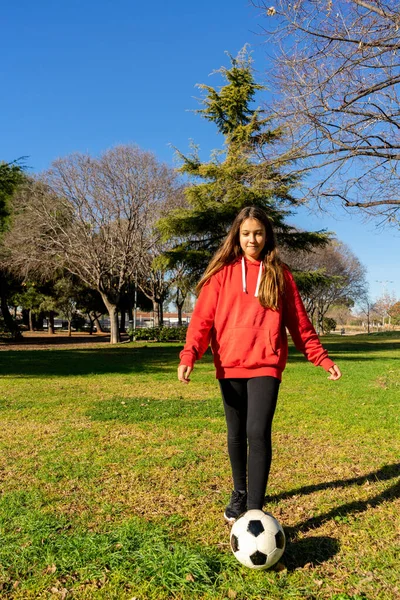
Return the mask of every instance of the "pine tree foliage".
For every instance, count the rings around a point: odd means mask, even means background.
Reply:
[[[266,210],[274,226],[279,244],[294,249],[306,249],[326,243],[329,234],[321,232],[300,232],[285,222],[298,202],[292,192],[297,182],[296,176],[285,174],[269,164],[266,158],[269,146],[279,139],[280,131],[270,129],[270,117],[263,115],[262,111],[252,106],[257,92],[265,88],[255,82],[249,54],[245,46],[235,59],[230,55],[230,68],[222,67],[219,71],[226,83],[219,90],[204,84],[198,86],[205,94],[202,103],[204,108],[195,111],[214,124],[225,139],[225,149],[213,153],[209,162],[201,162],[197,146],[192,146],[192,152],[187,156],[178,151],[178,157],[183,161],[179,170],[193,182],[185,188],[188,208],[173,211],[158,224],[166,240],[175,239],[176,245],[166,254],[171,266],[181,262],[191,265],[192,269],[202,271],[225,236],[237,213],[245,206],[259,206]]]
[[[7,225],[9,214],[10,216],[10,201],[17,187],[23,180],[23,168],[18,161],[11,163],[0,162],[0,232],[4,231]]]

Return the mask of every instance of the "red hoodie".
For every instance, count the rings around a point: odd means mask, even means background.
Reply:
[[[280,379],[287,362],[288,350],[286,330],[287,327],[297,349],[303,353],[310,362],[327,370],[335,364],[328,357],[327,351],[323,348],[309,319],[292,275],[288,269],[284,268],[285,290],[278,311],[263,308],[256,295],[258,282],[262,267],[260,261],[239,260],[227,265],[211,277],[201,289],[188,329],[185,346],[180,355],[180,364],[193,367],[195,361],[201,358],[211,342],[217,378],[248,378],[268,375]]]

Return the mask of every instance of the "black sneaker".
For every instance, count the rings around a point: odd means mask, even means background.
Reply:
[[[230,502],[228,506],[226,507],[224,515],[225,520],[230,524],[233,524],[240,515],[246,511],[247,498],[247,494],[248,493],[234,490],[232,493]]]

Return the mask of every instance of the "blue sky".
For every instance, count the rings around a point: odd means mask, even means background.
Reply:
[[[219,84],[218,75],[210,76],[212,71],[229,63],[226,52],[236,55],[246,42],[250,44],[258,79],[262,82],[271,49],[265,45],[261,32],[264,22],[260,12],[245,0],[204,0],[200,3],[177,1],[168,3],[157,0],[147,3],[135,0],[37,1],[21,0],[17,3],[3,3],[0,19],[0,79],[3,85],[0,100],[0,160],[10,161],[21,156],[28,156],[27,163],[34,173],[46,169],[55,158],[77,151],[97,154],[118,143],[134,143],[155,153],[160,160],[174,165],[172,145],[187,153],[191,139],[200,146],[202,159],[207,159],[211,150],[221,146],[214,127],[191,111],[199,106],[196,100],[200,95],[195,83]],[[377,229],[375,224],[338,210],[333,214],[318,214],[303,208],[290,220],[297,226],[309,229],[327,229],[336,232],[338,239],[346,243],[366,267],[372,298],[378,297],[384,288],[400,297],[400,235],[393,229]]]

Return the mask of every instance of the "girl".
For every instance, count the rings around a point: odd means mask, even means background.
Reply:
[[[322,346],[306,312],[291,272],[278,258],[272,226],[265,212],[257,207],[245,207],[237,216],[225,240],[212,259],[196,289],[200,293],[187,332],[186,344],[180,355],[178,379],[187,385],[196,360],[200,359],[211,342],[215,365],[223,400],[228,432],[228,451],[231,464],[234,490],[224,514],[226,521],[232,523],[246,510],[263,508],[272,455],[271,440],[271,429],[282,373],[287,362],[288,348],[286,332],[287,328],[297,348],[316,366],[321,366],[331,374],[328,379],[336,380],[341,377],[340,369],[328,356],[327,351]]]

